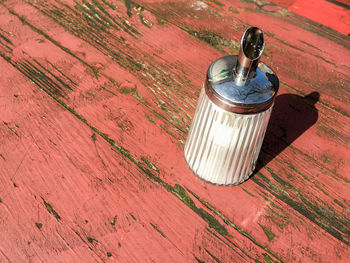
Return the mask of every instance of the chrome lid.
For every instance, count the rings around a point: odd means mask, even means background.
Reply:
[[[212,63],[208,70],[205,86],[206,93],[211,100],[217,105],[227,111],[244,114],[251,114],[261,112],[271,107],[278,90],[279,84],[278,78],[270,68],[265,64],[259,61],[264,49],[264,40],[262,31],[255,27],[251,27],[243,34],[239,55],[226,56],[219,59]]]

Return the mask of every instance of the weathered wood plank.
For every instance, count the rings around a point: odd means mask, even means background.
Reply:
[[[331,107],[330,100],[340,100],[329,95],[330,101],[322,100],[327,88],[316,83],[322,99],[315,106],[312,98],[303,99],[295,94],[308,94],[312,90],[307,87],[303,78],[297,92],[290,85],[294,79],[282,70],[278,73],[288,80],[281,88],[281,95],[278,100],[260,161],[266,165],[253,179],[238,187],[225,189],[207,185],[190,175],[182,158],[182,146],[205,71],[211,60],[223,54],[195,38],[205,40],[224,53],[228,45],[234,50],[237,46],[215,34],[201,35],[205,22],[192,22],[194,16],[181,15],[180,5],[167,5],[168,13],[161,13],[163,5],[146,6],[151,11],[144,11],[138,4],[114,2],[112,6],[100,1],[77,3],[68,6],[59,2],[29,1],[29,4],[17,1],[5,1],[6,11],[2,12],[1,34],[10,41],[2,41],[1,56],[74,115],[91,134],[85,133],[87,142],[93,131],[99,140],[104,139],[104,157],[109,160],[98,169],[103,169],[119,162],[111,159],[108,144],[120,146],[114,149],[125,154],[129,161],[125,169],[137,169],[133,172],[122,171],[126,189],[132,188],[126,182],[145,167],[154,171],[150,176],[159,189],[159,196],[172,200],[173,194],[183,201],[178,207],[184,211],[183,203],[202,218],[201,230],[188,226],[191,235],[195,232],[196,240],[190,239],[182,247],[191,246],[195,240],[194,255],[183,254],[185,258],[196,258],[207,261],[218,258],[224,261],[231,257],[232,241],[240,248],[237,253],[247,260],[269,258],[284,260],[322,260],[331,259],[344,260],[348,257],[349,209],[348,170],[349,119],[343,109]],[[231,237],[225,235],[222,228],[214,227],[215,235],[204,228],[209,222],[209,227],[215,226],[203,211],[214,213],[216,220],[226,223],[227,230]],[[159,229],[166,237],[170,231],[181,228],[176,225],[165,225],[157,218],[147,231]],[[77,132],[72,136],[67,134],[69,127],[63,126],[56,133],[66,135],[59,141],[72,143],[79,136]],[[292,115],[297,120],[306,114],[307,122],[295,129],[295,120],[287,120],[283,117]],[[282,39],[288,43],[276,42],[276,51],[283,44],[285,52],[295,52],[289,41]],[[217,10],[207,7],[201,16],[210,15],[210,20],[219,16]],[[149,201],[139,219],[148,222],[145,218],[155,204]],[[271,59],[273,65],[282,65],[282,51]],[[230,28],[227,19],[207,27]],[[4,129],[17,132],[11,121],[5,121]],[[189,203],[183,188],[175,187],[178,183],[191,191]],[[79,144],[72,144],[77,152],[86,141],[80,138]],[[57,203],[65,212],[64,203],[72,200],[73,196]],[[347,48],[339,46],[326,51],[336,53]],[[311,77],[298,68],[294,74],[306,74],[306,79]],[[245,24],[240,21],[236,28],[244,30]],[[124,255],[133,254],[132,247],[128,247]],[[322,68],[329,68],[328,63],[321,60]],[[137,209],[135,204],[128,211],[134,214]],[[198,27],[190,30],[184,27],[188,24]],[[201,203],[208,207],[203,210],[197,210]],[[156,213],[171,210],[164,206]],[[178,236],[170,240],[178,246]],[[98,253],[105,255],[107,251],[97,248]],[[82,160],[79,169],[86,171]],[[123,202],[129,202],[129,197],[125,194]],[[220,246],[225,246],[226,252],[220,252]],[[9,149],[17,144],[10,144],[3,149]],[[153,235],[143,234],[153,241]],[[82,153],[80,158],[85,159],[86,153]],[[93,225],[97,226],[101,222],[96,220]],[[345,102],[349,98],[341,94]],[[18,152],[23,154],[23,149],[19,147]],[[81,227],[83,219],[76,224]],[[175,252],[174,259],[180,258]],[[242,202],[250,205],[242,207]],[[69,151],[66,156],[74,154]],[[56,121],[49,126],[57,125]]]

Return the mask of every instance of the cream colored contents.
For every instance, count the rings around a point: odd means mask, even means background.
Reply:
[[[261,113],[248,115],[231,113],[223,110],[210,101],[203,88],[201,92],[200,97],[185,146],[185,156],[187,163],[193,172],[201,178],[212,183],[226,185],[238,184],[249,178],[254,169],[261,147],[271,112],[272,107],[266,111]]]

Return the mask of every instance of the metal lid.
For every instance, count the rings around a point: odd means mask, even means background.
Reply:
[[[244,114],[249,114],[258,113],[266,110],[271,107],[278,90],[279,84],[278,78],[270,68],[259,60],[263,52],[264,46],[263,34],[261,30],[255,27],[250,27],[244,34],[242,38],[240,52],[238,56],[226,56],[217,60],[209,67],[207,75],[207,80],[205,84],[206,95],[217,105],[227,111]]]

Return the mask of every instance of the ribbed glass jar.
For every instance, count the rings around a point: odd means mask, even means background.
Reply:
[[[184,149],[184,153],[186,161],[189,167],[195,175],[208,182],[219,185],[235,185],[247,180],[254,170],[264,137],[271,113],[272,106],[265,111],[255,114],[239,114],[223,110],[212,102],[207,95],[203,87]]]

